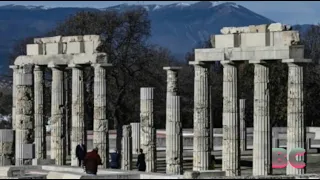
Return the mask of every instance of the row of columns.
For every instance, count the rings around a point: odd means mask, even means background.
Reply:
[[[27,153],[31,154],[35,145],[35,159],[46,159],[46,133],[44,121],[44,67],[35,65],[24,65],[22,66],[10,66],[13,70],[13,109],[12,122],[15,133],[15,153],[16,165],[21,165],[30,164],[32,157]],[[64,77],[65,67],[51,64],[47,66],[52,69],[52,82],[51,105],[51,120],[52,124],[51,131],[51,159],[55,159],[57,165],[64,165],[66,160],[66,140],[65,142],[66,130],[65,108]],[[106,116],[106,66],[99,64],[94,64],[94,112],[94,146],[99,148],[99,153],[102,159],[104,168],[108,166],[109,153],[108,136],[108,124]],[[78,65],[72,64],[67,67],[72,68],[72,123],[71,146],[72,151],[80,143],[86,143],[86,134],[84,116],[84,89],[83,68]],[[74,150],[71,154],[71,165],[76,166],[78,165]]]
[[[271,156],[272,146],[271,137],[272,130],[270,121],[269,98],[269,67],[261,61],[254,61],[254,112],[253,167],[253,175],[266,175],[271,174]],[[223,135],[222,170],[226,172],[226,176],[240,176],[240,125],[238,93],[238,77],[237,64],[230,62],[222,62],[223,68]],[[208,112],[209,105],[208,92],[208,65],[200,62],[191,62],[195,69],[194,94],[194,153],[193,170],[197,171],[202,170],[208,170],[209,164],[210,147],[209,142],[209,125]],[[288,84],[288,113],[287,118],[288,122],[287,143],[287,149],[289,153],[292,148],[305,148],[305,127],[303,115],[303,68],[302,64],[294,63],[289,63]],[[305,169],[296,169],[287,165],[287,174],[300,174],[304,173]],[[244,102],[240,103],[243,107]]]

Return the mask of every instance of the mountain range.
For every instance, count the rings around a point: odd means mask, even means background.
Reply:
[[[20,40],[27,37],[37,35],[41,35],[53,29],[57,23],[78,12],[83,11],[106,11],[110,10],[123,11],[134,8],[144,8],[148,11],[151,22],[151,35],[150,42],[154,43],[169,49],[177,57],[182,59],[186,53],[190,51],[201,42],[207,40],[211,34],[215,34],[220,33],[220,28],[228,26],[242,26],[264,24],[273,23],[274,21],[258,14],[238,4],[229,2],[222,3],[213,1],[201,1],[193,4],[181,3],[176,3],[168,5],[132,5],[122,4],[115,6],[100,9],[90,8],[47,8],[43,6],[30,6],[12,5],[0,6],[0,62],[0,75],[8,71],[8,56],[14,44]],[[300,31],[304,31],[311,25],[296,26]]]

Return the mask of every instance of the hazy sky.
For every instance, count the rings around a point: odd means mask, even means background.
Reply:
[[[320,21],[320,2],[314,1],[251,1],[237,1],[236,3],[241,5],[251,10],[275,21],[291,24],[318,24]],[[88,7],[101,8],[120,4],[124,3],[131,4],[170,4],[180,2],[193,3],[198,1],[167,1],[163,2],[159,1],[104,1],[1,1],[0,5],[16,4],[19,5],[34,5],[38,6],[43,5],[47,7]]]

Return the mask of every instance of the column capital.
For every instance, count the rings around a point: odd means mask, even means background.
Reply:
[[[50,62],[47,66],[48,68],[55,69],[60,69],[63,67],[60,65],[58,65],[52,62]]]
[[[19,66],[17,65],[10,65],[9,68],[13,70],[15,70],[19,69]]]
[[[232,66],[237,66],[238,64],[238,62],[232,61],[227,60],[229,61],[224,60],[226,61],[220,61],[220,64],[225,67],[225,66],[229,66],[227,65]]]
[[[299,64],[312,63],[312,59],[284,59],[283,58],[282,63],[293,64]]]
[[[171,71],[169,70],[173,71],[177,71],[181,69],[182,69],[182,67],[176,66],[167,66],[162,68],[164,69],[162,70]]]
[[[68,68],[82,68],[83,66],[78,64],[70,63],[72,64],[68,64]]]
[[[35,65],[34,67],[34,71],[43,71],[43,67],[38,65]]]
[[[112,64],[110,63],[95,63],[90,65],[95,68],[101,67],[102,68],[112,67]]]

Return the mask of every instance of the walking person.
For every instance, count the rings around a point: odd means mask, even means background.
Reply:
[[[84,163],[83,163],[85,168],[85,172],[90,175],[97,175],[97,170],[99,165],[102,165],[101,158],[99,154],[98,153],[98,148],[94,148],[91,152],[87,153],[84,159]]]
[[[87,151],[86,145],[82,143],[78,144],[76,147],[76,151],[75,149],[76,153],[76,156],[78,160],[78,166],[81,167],[83,166],[83,161],[86,155]]]
[[[116,149],[114,152],[110,153],[111,158],[110,167],[110,168],[115,169],[119,169],[120,167],[120,154]]]
[[[145,155],[143,152],[143,149],[140,149],[140,154],[138,155],[138,159],[136,164],[138,171],[146,171],[146,168]]]

